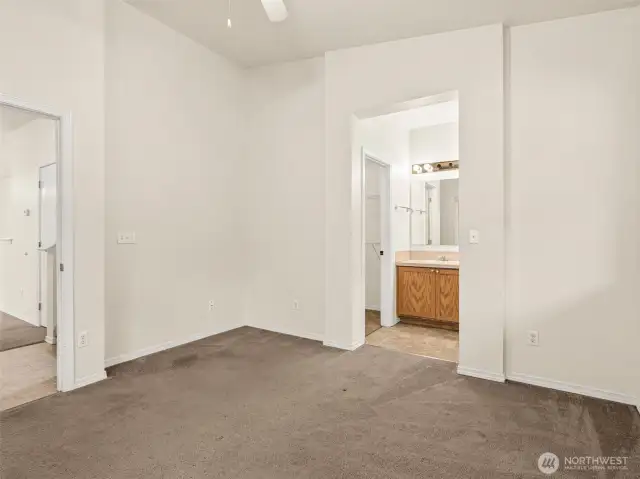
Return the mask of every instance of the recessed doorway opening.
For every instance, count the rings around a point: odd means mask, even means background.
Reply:
[[[73,344],[73,291],[71,206],[70,199],[72,171],[71,166],[70,116],[58,114],[0,95],[0,256],[0,262],[3,266],[0,272],[0,354],[3,366],[3,390],[0,399],[0,409],[6,410],[60,391],[73,389],[74,379]]]
[[[356,120],[354,146],[362,148],[363,197],[362,201],[363,233],[364,332],[366,344],[457,363],[459,354],[459,196],[458,97],[453,93],[426,99],[420,104],[398,109],[394,112]],[[390,309],[385,322],[381,298],[387,296]],[[388,182],[388,199],[380,194],[380,187]],[[388,220],[381,212],[381,205],[388,204]],[[381,269],[386,263],[388,267],[386,282]],[[389,175],[381,179],[380,174],[384,170]],[[385,235],[389,238],[387,245],[382,239]],[[381,157],[383,162],[372,160]]]

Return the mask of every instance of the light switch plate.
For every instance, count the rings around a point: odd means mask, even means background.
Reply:
[[[119,234],[118,232],[117,243],[120,244],[135,244],[136,242],[136,236],[134,232],[120,232]]]
[[[469,240],[470,244],[478,244],[480,240],[479,239],[479,234],[478,230],[470,230],[469,233]]]

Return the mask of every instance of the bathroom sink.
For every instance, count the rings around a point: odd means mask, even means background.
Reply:
[[[398,261],[397,264],[401,266],[412,266],[431,267],[448,268],[452,268],[456,269],[459,268],[460,262],[456,260],[406,260],[402,261]]]

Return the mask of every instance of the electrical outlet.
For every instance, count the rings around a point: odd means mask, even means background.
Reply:
[[[88,344],[88,333],[85,331],[78,334],[78,348],[83,348],[87,346]]]
[[[136,236],[135,232],[119,232],[117,238],[117,243],[120,244],[135,244],[136,242]]]
[[[539,346],[539,335],[538,331],[533,330],[529,330],[527,333],[527,341],[528,345],[533,346]]]
[[[292,307],[293,310],[298,311],[301,309],[299,300],[293,300]]]
[[[210,300],[208,304],[208,307],[209,311],[213,311],[215,308],[215,300]]]

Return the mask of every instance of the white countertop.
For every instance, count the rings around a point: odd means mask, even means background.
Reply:
[[[397,261],[395,265],[399,266],[424,267],[458,269],[461,262],[453,260],[445,260],[447,261],[439,260],[405,260],[403,261]]]

